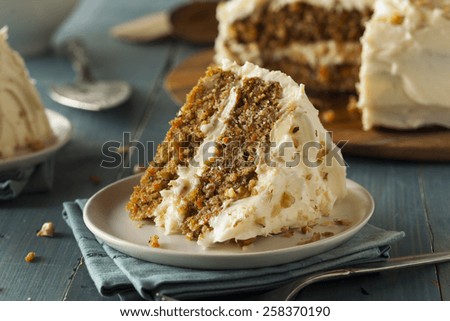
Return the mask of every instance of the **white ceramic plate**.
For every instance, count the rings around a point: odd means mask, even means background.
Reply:
[[[25,151],[20,153],[12,157],[4,158],[0,158],[0,171],[22,168],[32,166],[42,162],[49,158],[69,141],[72,133],[72,126],[70,122],[66,117],[52,110],[46,109],[46,113],[48,117],[50,125],[55,135],[54,141],[49,144],[44,148],[35,152]]]
[[[220,244],[207,249],[198,246],[196,242],[187,240],[183,235],[164,235],[162,228],[157,227],[150,223],[140,227],[138,222],[130,220],[125,207],[134,186],[138,184],[140,175],[136,175],[116,182],[104,188],[89,199],[84,211],[84,222],[93,234],[113,248],[134,257],[151,262],[176,266],[203,269],[227,269],[252,268],[276,265],[295,261],[327,251],[341,244],[350,238],[362,228],[370,218],[374,210],[373,198],[364,188],[351,180],[347,180],[349,193],[346,198],[336,205],[331,216],[315,227],[308,236],[296,231],[292,237],[274,236],[266,238],[258,238],[255,243],[242,249],[235,244]],[[301,240],[310,238],[312,232],[326,232],[334,229],[334,236],[328,237],[312,243],[298,245]],[[152,248],[147,243],[150,237],[156,233],[159,237],[160,248]],[[335,218],[352,222],[349,226],[338,226],[331,224]]]

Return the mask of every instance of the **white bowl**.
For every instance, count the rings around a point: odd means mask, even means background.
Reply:
[[[39,54],[48,49],[52,35],[63,21],[65,20],[76,4],[79,0],[0,0],[0,28],[7,24],[9,31],[9,37],[8,41],[12,47],[24,56],[30,56]]]

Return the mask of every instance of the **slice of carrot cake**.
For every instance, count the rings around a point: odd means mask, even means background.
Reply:
[[[365,22],[370,18],[374,0],[233,0],[219,4],[217,15],[219,23],[219,34],[215,44],[216,62],[220,63],[221,59],[226,58],[242,64],[248,61],[273,70],[280,70],[293,77],[294,81],[307,84],[309,91],[354,92],[359,70],[361,51],[360,37],[363,35]]]
[[[250,63],[241,66],[225,60],[220,67],[211,67],[190,93],[185,104],[172,122],[164,142],[159,145],[155,158],[141,179],[140,185],[136,186],[127,207],[131,218],[135,220],[151,219],[167,233],[182,233],[206,247],[214,243],[230,241],[248,241],[260,236],[267,236],[306,226],[318,218],[329,214],[336,201],[346,195],[346,168],[340,153],[319,121],[318,113],[306,96],[303,85],[298,84],[281,72],[264,69]]]
[[[53,139],[53,133],[51,129],[43,106],[38,93],[36,89],[31,81],[23,59],[19,54],[10,48],[7,42],[7,27],[0,28],[0,158],[10,157],[14,155],[19,151],[29,149],[34,150],[43,148],[49,142]]]

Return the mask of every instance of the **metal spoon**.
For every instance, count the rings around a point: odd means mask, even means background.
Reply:
[[[79,39],[72,39],[66,43],[66,48],[71,58],[74,70],[78,74],[74,83],[58,85],[53,85],[49,93],[50,97],[55,101],[66,106],[93,111],[98,111],[115,107],[125,102],[131,96],[131,89],[130,85],[122,81],[95,81],[90,70],[89,63],[84,47]]]

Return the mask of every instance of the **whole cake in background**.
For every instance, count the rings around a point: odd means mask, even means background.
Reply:
[[[44,107],[40,99],[39,95],[30,78],[23,59],[19,54],[9,47],[7,40],[7,27],[0,28],[0,158],[10,157],[25,151],[42,149],[53,140],[54,136],[49,124]]]
[[[299,85],[281,71],[269,71],[248,62],[241,66],[226,60],[219,67],[211,67],[189,94],[186,102],[173,121],[164,141],[159,146],[155,157],[132,194],[127,207],[132,220],[152,219],[156,225],[164,228],[166,234],[181,233],[205,247],[226,241],[249,242],[260,236],[264,237],[307,226],[323,216],[329,215],[336,201],[346,196],[346,169],[340,153],[319,121],[318,113],[306,96],[303,85]]]
[[[450,128],[450,0],[380,0],[376,2],[374,15],[368,24],[362,40],[363,47],[359,89],[359,100],[358,105],[362,110],[363,115],[362,119],[365,130],[378,126],[401,129],[413,129],[425,126],[440,125]]]
[[[309,93],[316,91],[339,92],[355,92],[355,85],[358,80],[361,52],[360,39],[364,31],[364,24],[371,17],[374,0],[233,0],[219,4],[217,15],[219,23],[219,33],[215,45],[215,60],[218,64],[224,57],[240,64],[249,61],[272,70],[280,70],[288,74],[297,82],[306,84]]]

